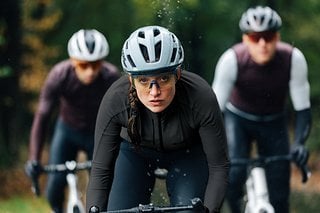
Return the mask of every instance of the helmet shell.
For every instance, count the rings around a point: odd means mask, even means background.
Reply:
[[[266,7],[258,6],[254,8],[250,8],[245,12],[244,12],[240,20],[239,25],[240,28],[243,33],[257,32],[270,31],[277,31],[281,28],[282,22],[280,17],[277,12],[268,7]]]
[[[179,40],[174,33],[170,32],[168,29],[158,26],[147,26],[138,29],[132,33],[123,45],[121,61],[123,69],[127,72],[132,75],[151,75],[158,74],[172,70],[182,63],[184,59],[184,53],[183,48]]]
[[[107,56],[109,53],[109,45],[104,35],[98,31],[94,29],[82,29],[71,35],[73,36],[69,39],[68,46],[68,51],[69,57],[85,61],[95,61],[100,60]]]

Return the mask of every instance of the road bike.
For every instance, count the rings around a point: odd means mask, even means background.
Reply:
[[[66,208],[66,212],[69,213],[85,213],[85,210],[83,202],[82,202],[80,197],[80,193],[77,186],[78,182],[78,178],[76,172],[82,170],[87,170],[91,169],[91,161],[79,162],[77,162],[73,160],[74,161],[67,161],[63,164],[52,164],[46,165],[44,166],[40,169],[42,173],[65,172],[67,173],[66,178],[68,186],[69,191],[67,203]],[[38,197],[40,194],[40,189],[38,181],[38,178],[33,178],[32,181],[32,190]]]
[[[269,200],[269,192],[268,192],[266,176],[265,171],[265,166],[271,163],[279,161],[292,161],[292,155],[282,155],[266,157],[261,156],[249,159],[245,158],[231,159],[231,166],[246,166],[248,170],[248,174],[245,186],[246,186],[246,202],[244,210],[245,213],[274,213],[275,211]],[[310,177],[311,173],[307,166],[301,166],[303,167],[298,167],[301,173],[302,177],[302,183],[306,183]]]
[[[116,210],[108,211],[99,211],[99,209],[98,208],[94,206],[90,208],[89,213],[138,213],[149,212],[153,213],[168,212],[178,212],[183,211],[190,210],[193,212],[204,213],[208,210],[204,207],[203,203],[200,198],[194,198],[192,199],[191,200],[191,204],[187,205],[171,206],[154,206],[151,202],[151,204],[144,205],[140,204],[139,206],[127,209]]]

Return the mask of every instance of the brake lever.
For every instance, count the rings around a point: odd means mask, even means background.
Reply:
[[[312,174],[308,167],[305,165],[301,167],[300,166],[300,170],[302,175],[302,183],[306,183],[311,176]]]

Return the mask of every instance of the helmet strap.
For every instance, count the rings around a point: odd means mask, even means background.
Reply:
[[[176,73],[177,81],[180,80],[181,76],[181,66],[178,66],[176,69]]]

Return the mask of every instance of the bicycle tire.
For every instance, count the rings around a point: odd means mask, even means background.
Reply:
[[[76,205],[74,206],[73,207],[73,213],[81,213],[80,208]]]

